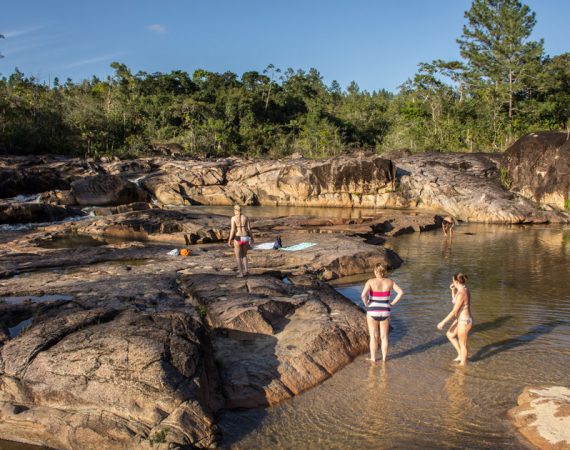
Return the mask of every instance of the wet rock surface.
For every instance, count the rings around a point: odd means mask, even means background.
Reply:
[[[527,387],[518,398],[518,406],[509,411],[509,416],[522,435],[535,446],[540,449],[570,449],[570,388],[558,386],[544,386],[540,387]]]
[[[570,135],[566,132],[556,132],[532,133],[521,138],[505,151],[503,159],[503,164],[508,174],[512,189],[527,198],[562,210],[570,208],[566,203],[570,197]]]

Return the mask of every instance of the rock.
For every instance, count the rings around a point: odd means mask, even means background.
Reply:
[[[233,276],[209,275],[190,275],[183,278],[181,282],[196,304],[203,308],[212,329],[210,336],[216,361],[220,369],[221,384],[227,408],[251,408],[274,404],[298,394],[320,383],[367,349],[367,334],[364,313],[331,288],[323,284],[315,284],[311,289],[285,284],[279,279],[268,276],[253,276],[237,282]]]
[[[144,202],[138,202],[125,205],[121,205],[114,207],[105,207],[95,208],[93,211],[96,216],[106,216],[125,213],[127,212],[148,210],[152,208],[151,204]]]
[[[526,387],[523,392],[518,398],[518,406],[509,411],[510,418],[523,436],[539,449],[550,449],[557,450],[570,449],[570,388],[557,386],[545,386],[541,387]]]
[[[38,223],[60,221],[67,218],[84,216],[86,214],[78,209],[68,207],[31,203],[12,203],[10,204],[0,204],[0,224]]]
[[[145,202],[147,198],[146,193],[135,184],[117,175],[100,175],[98,176],[85,178],[75,181],[71,185],[71,193],[77,199],[78,204],[86,206],[115,206],[138,202]]]
[[[532,133],[521,138],[505,151],[503,159],[503,166],[507,171],[512,183],[512,189],[524,197],[561,210],[570,210],[570,144],[569,133],[552,131],[550,132]]]
[[[53,205],[63,205],[72,206],[77,205],[77,202],[70,190],[54,190],[52,191],[48,191],[41,194],[40,193],[39,200],[40,203],[45,203]]]
[[[2,367],[0,373],[0,434],[4,438],[64,449],[86,448],[95,449],[152,448],[152,437],[163,432],[165,444],[208,448],[217,440],[217,432],[208,403],[208,381],[201,344],[204,329],[191,313],[186,311],[138,312],[129,310],[91,309],[60,314],[36,325],[1,348]]]
[[[560,213],[545,211],[529,200],[506,190],[501,186],[499,178],[499,168],[493,159],[484,154],[464,154],[443,153],[439,154],[419,154],[394,160],[398,167],[399,187],[395,195],[399,196],[402,206],[418,209],[427,209],[449,214],[462,221],[493,223],[524,223],[569,222],[569,216]]]
[[[27,156],[21,157],[5,156],[0,159],[0,198],[14,197],[23,194],[34,194],[57,189],[66,190],[70,188],[70,183],[77,178],[98,173],[100,169],[94,164],[81,159],[46,155],[39,156]]]
[[[395,168],[390,161],[376,156],[358,157],[343,156],[324,160],[288,159],[273,161],[259,161],[223,160],[215,163],[177,162],[177,170],[172,170],[171,166],[165,165],[158,174],[144,181],[144,185],[161,203],[182,205],[191,204],[231,204],[235,203],[267,205],[359,207],[388,206],[391,199],[389,194],[394,188]]]

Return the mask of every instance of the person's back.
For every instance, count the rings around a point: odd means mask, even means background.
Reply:
[[[371,291],[378,292],[391,292],[393,285],[393,281],[388,278],[379,279],[377,278],[373,278],[367,281]]]

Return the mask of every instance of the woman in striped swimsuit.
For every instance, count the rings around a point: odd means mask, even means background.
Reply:
[[[368,280],[365,285],[361,296],[367,311],[367,321],[370,337],[370,361],[376,361],[376,355],[378,348],[379,329],[380,331],[382,360],[386,361],[388,353],[388,340],[391,306],[395,305],[401,298],[404,292],[393,280],[385,277],[387,271],[385,265],[379,263],[374,269],[375,278]],[[392,302],[390,302],[390,294],[392,290],[396,292],[396,296]]]

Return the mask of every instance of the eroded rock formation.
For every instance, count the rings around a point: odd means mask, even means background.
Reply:
[[[570,141],[570,134],[566,132],[551,132],[532,133],[521,138],[504,152],[503,163],[509,178],[508,182],[512,184],[511,188],[522,196],[533,200],[562,210],[570,208]]]

